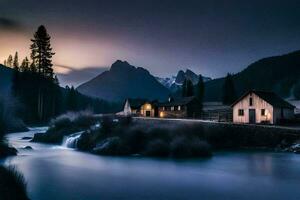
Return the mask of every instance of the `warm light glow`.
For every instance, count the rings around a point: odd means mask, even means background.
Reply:
[[[147,109],[145,110],[151,110],[151,104],[146,104],[145,108]]]
[[[266,117],[266,119],[269,120],[271,119],[271,114],[272,113],[268,112],[268,110],[265,111]]]
[[[164,116],[164,112],[160,112],[160,117],[163,118]]]

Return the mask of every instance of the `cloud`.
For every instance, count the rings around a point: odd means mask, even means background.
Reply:
[[[63,86],[69,85],[70,86],[72,85],[76,87],[82,83],[83,83],[93,78],[107,70],[109,69],[106,67],[87,67],[80,69],[76,69],[70,66],[60,65],[56,65],[54,68],[60,82],[60,85]]]
[[[19,22],[15,20],[3,17],[0,17],[0,29],[4,30],[15,31],[19,31],[24,29],[24,25]]]

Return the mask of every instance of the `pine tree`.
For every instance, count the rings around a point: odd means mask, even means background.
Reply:
[[[51,38],[46,29],[42,24],[35,33],[30,47],[31,51],[31,60],[32,58],[31,71],[33,72],[37,71],[39,77],[38,86],[38,99],[37,108],[38,116],[40,120],[45,120],[46,116],[47,104],[54,105],[53,101],[55,101],[56,97],[55,93],[57,90],[50,84],[54,84],[54,73],[52,68],[53,66],[52,61],[52,57],[54,54],[51,47],[50,40]],[[52,108],[51,111],[55,110],[55,108]]]
[[[186,78],[183,82],[182,87],[182,97],[186,97],[187,89],[187,81]]]
[[[67,87],[70,88],[66,90],[68,90],[66,103],[67,107],[67,109],[66,107],[67,111],[74,111],[78,110],[77,92],[74,88],[73,85],[71,88]]]
[[[224,105],[229,105],[233,103],[236,99],[237,98],[234,84],[233,78],[231,74],[227,74],[223,87],[223,94],[222,101]]]
[[[201,74],[199,77],[199,80],[197,84],[197,91],[196,95],[200,104],[201,112],[203,107],[203,102],[205,90],[205,87],[204,82]]]
[[[189,97],[194,95],[193,86],[193,84],[191,80],[187,79],[185,79],[182,86],[182,97]]]
[[[19,67],[18,53],[19,52],[16,52],[13,60],[13,67],[14,69],[18,69]]]
[[[48,78],[52,80],[54,79],[54,75],[52,67],[53,67],[52,61],[52,57],[55,53],[52,52],[52,50],[50,42],[51,37],[50,36],[47,32],[46,28],[42,25],[41,25],[36,32],[35,31],[34,38],[30,41],[32,41],[32,43],[30,47],[31,51],[31,57],[33,61],[33,63],[37,70],[38,74],[44,77]]]
[[[12,67],[13,65],[13,59],[12,55],[9,55],[8,59],[7,60],[7,67]]]
[[[194,95],[194,91],[193,84],[191,80],[187,80],[187,82],[186,86],[187,84],[186,89],[186,96],[189,97]]]
[[[29,68],[30,66],[29,67],[30,63],[27,57],[26,56],[24,60],[23,58],[23,60],[20,67],[20,71],[22,72],[26,72],[30,70]]]

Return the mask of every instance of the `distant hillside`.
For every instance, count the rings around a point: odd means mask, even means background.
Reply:
[[[9,93],[11,86],[12,73],[12,69],[0,64],[0,96],[3,95],[7,95]]]
[[[109,71],[105,71],[93,79],[79,86],[77,90],[83,94],[111,101],[122,101],[127,98],[136,98],[157,99],[162,100],[166,99],[169,94],[169,90],[157,81],[155,77],[150,74],[146,69],[139,67],[135,67],[124,61],[124,62],[119,60],[113,63]]]
[[[269,57],[260,60],[250,65],[245,69],[239,73],[238,73],[233,76],[238,96],[250,89],[257,89],[274,91],[282,97],[287,98],[292,94],[292,90],[294,86],[300,79],[300,51],[296,51],[291,53],[280,56]],[[206,82],[205,86],[206,86],[205,90],[206,92],[205,97],[206,101],[217,101],[221,100],[222,94],[221,92],[224,81],[224,77],[210,81]]]
[[[165,78],[156,77],[157,80],[163,85],[170,90],[170,91],[175,92],[179,89],[180,89],[185,79],[191,80],[192,81],[194,85],[198,83],[200,74],[198,75],[192,71],[188,69],[185,72],[182,70],[179,71],[176,76],[169,77]],[[206,82],[211,80],[211,78],[202,76],[204,82]]]

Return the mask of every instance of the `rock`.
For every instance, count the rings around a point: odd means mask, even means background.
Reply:
[[[30,146],[27,146],[22,149],[28,150],[32,150],[34,149]]]
[[[18,152],[15,148],[11,147],[6,146],[8,145],[0,144],[0,157],[2,158],[4,157],[17,155],[17,151]]]
[[[300,144],[294,144],[288,148],[287,147],[287,151],[296,153],[300,153]]]
[[[20,139],[25,140],[31,140],[33,138],[31,137],[23,137]]]
[[[96,145],[97,146],[93,148],[92,152],[97,154],[104,155],[125,155],[127,151],[125,149],[120,138],[118,137],[111,137],[105,139]]]

